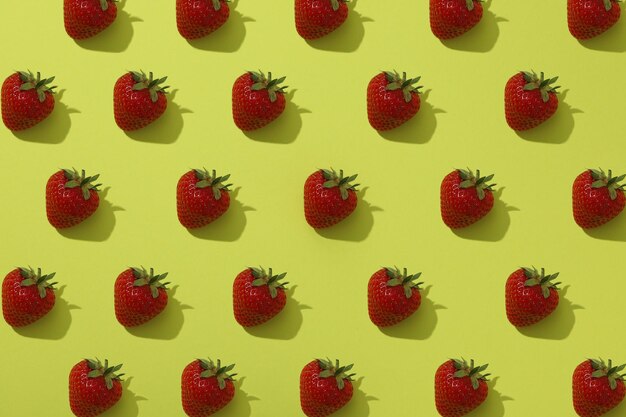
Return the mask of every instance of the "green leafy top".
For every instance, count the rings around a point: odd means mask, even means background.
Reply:
[[[151,101],[155,103],[158,99],[158,93],[168,94],[166,90],[170,86],[162,86],[160,85],[166,81],[167,77],[153,79],[153,73],[149,71],[149,77],[142,71],[139,72],[135,71],[129,71],[135,83],[132,88],[135,90],[141,90],[148,89],[150,94]]]
[[[523,76],[526,83],[523,89],[528,91],[533,90],[539,89],[542,99],[546,103],[549,99],[549,93],[557,93],[557,89],[561,86],[553,86],[551,85],[557,81],[558,77],[548,79],[544,79],[544,74],[545,73],[541,72],[539,78],[534,71],[530,72],[522,71]]]
[[[108,10],[109,5],[109,1],[113,2],[117,2],[119,0],[100,0],[101,10],[104,11]]]
[[[618,374],[626,368],[626,363],[619,366],[613,366],[611,358],[608,361],[608,365],[601,359],[598,360],[594,359],[589,359],[591,363],[593,370],[592,377],[597,378],[608,377],[609,384],[611,389],[614,390],[617,388],[617,381],[619,380],[624,381],[624,377],[626,377],[626,374]]]
[[[120,370],[123,364],[120,364],[115,366],[109,367],[107,358],[105,359],[104,366],[97,357],[96,360],[86,359],[88,365],[91,370],[88,374],[88,378],[93,378],[104,377],[105,383],[108,390],[113,389],[113,380],[121,380],[121,376],[125,374],[116,374],[116,372]]]
[[[613,1],[611,0],[603,0],[604,2],[605,9],[606,11],[610,11],[612,7],[613,3]],[[621,0],[617,0],[615,1],[619,1]]]
[[[455,359],[450,359],[453,361],[455,369],[454,377],[457,378],[470,377],[471,379],[472,386],[475,390],[479,388],[479,380],[487,381],[487,377],[491,374],[481,374],[488,367],[488,363],[477,367],[474,366],[474,360],[472,359],[469,365],[463,357],[461,360]]]
[[[222,391],[226,386],[226,380],[234,380],[233,376],[237,375],[236,373],[232,374],[227,373],[234,368],[234,364],[222,367],[221,362],[218,358],[216,365],[211,359],[206,360],[204,359],[198,359],[203,370],[200,375],[201,378],[209,378],[214,377],[217,379],[219,387]]]
[[[396,267],[393,268],[385,267],[385,269],[389,278],[387,282],[387,286],[397,286],[401,285],[404,287],[404,291],[406,298],[410,298],[413,294],[412,288],[419,290],[419,285],[423,283],[415,281],[421,276],[421,272],[411,275],[407,275],[407,268],[403,268],[402,272]]]
[[[230,191],[228,187],[232,186],[232,184],[222,184],[230,178],[230,174],[218,177],[215,170],[212,170],[212,174],[209,174],[206,168],[201,169],[203,170],[197,169],[193,170],[198,180],[199,181],[195,184],[197,188],[204,188],[211,187],[212,189],[215,200],[219,200],[221,197],[221,190]]]
[[[340,3],[340,2],[347,3],[350,1],[348,0],[330,0],[332,5],[333,11],[337,11],[339,9]]]
[[[66,169],[61,169],[64,173],[66,179],[68,180],[65,184],[65,188],[73,188],[80,187],[84,198],[86,200],[90,199],[90,190],[101,191],[97,188],[103,184],[92,184],[92,182],[99,178],[99,174],[92,176],[86,177],[84,168],[79,175],[78,171],[74,168],[72,170]]]
[[[323,177],[326,180],[323,185],[326,189],[327,188],[339,187],[342,199],[344,200],[348,199],[348,190],[356,191],[356,187],[361,184],[350,184],[357,178],[358,174],[353,175],[348,177],[343,177],[343,170],[340,171],[338,176],[336,172],[332,167],[331,170],[321,169]]]
[[[352,377],[356,374],[355,373],[349,374],[346,373],[351,370],[354,364],[352,364],[345,366],[340,366],[339,361],[340,360],[336,360],[334,364],[331,360],[327,358],[326,360],[322,359],[317,359],[319,365],[322,370],[319,375],[320,378],[328,378],[333,377],[336,379],[337,387],[342,391],[345,385],[344,380],[352,381]]]
[[[212,0],[213,6],[215,11],[219,11],[221,8],[221,1],[219,0]],[[231,0],[224,0],[225,2],[229,2]]]
[[[54,286],[58,282],[48,282],[55,276],[55,272],[45,275],[41,275],[41,268],[37,268],[37,272],[34,271],[32,267],[25,268],[23,267],[19,267],[20,274],[24,278],[21,282],[21,286],[29,286],[36,285],[38,290],[39,295],[42,299],[46,297],[47,293],[46,289],[49,288],[55,290]]]
[[[531,268],[523,267],[522,268],[526,277],[525,286],[530,287],[539,285],[541,286],[542,292],[544,298],[549,298],[551,288],[558,289],[559,282],[553,282],[553,280],[557,278],[559,274],[558,272],[550,275],[545,275],[545,271],[543,267],[540,272],[534,267]]]
[[[257,267],[249,267],[255,279],[251,284],[256,287],[267,285],[269,289],[270,294],[272,298],[276,298],[278,294],[278,288],[285,290],[285,286],[289,282],[280,282],[286,275],[286,273],[282,273],[278,275],[273,275],[272,268],[269,268],[269,272],[267,274],[263,267],[255,268]]]
[[[468,168],[467,170],[459,169],[457,170],[462,180],[459,186],[462,188],[468,188],[475,187],[479,198],[482,201],[485,197],[485,190],[493,191],[492,187],[493,187],[497,184],[488,184],[487,182],[491,180],[494,175],[492,174],[486,177],[480,177],[480,170],[476,170],[476,175]]]
[[[149,285],[152,297],[157,299],[159,295],[159,288],[168,289],[167,286],[171,282],[161,282],[169,274],[166,272],[159,275],[154,275],[154,271],[151,267],[148,273],[144,267],[139,268],[135,267],[131,267],[135,279],[132,285],[137,287]]]
[[[466,0],[467,9],[470,11],[472,11],[473,10],[475,6],[474,4],[474,0]],[[482,2],[485,0],[477,0],[476,1]]]
[[[55,78],[54,76],[49,78],[44,78],[42,79],[38,71],[36,77],[34,75],[29,69],[28,72],[21,71],[17,71],[22,82],[20,89],[24,91],[33,89],[37,92],[38,98],[40,102],[44,102],[46,98],[45,92],[53,94],[56,93],[53,91],[56,86],[48,86]]]
[[[405,102],[410,102],[412,99],[412,93],[420,94],[419,90],[423,86],[416,86],[412,85],[419,81],[421,77],[412,78],[406,79],[406,72],[402,72],[402,77],[394,70],[393,72],[387,71],[383,71],[388,82],[386,89],[389,90],[401,90],[403,94]]]
[[[626,178],[626,174],[616,177],[612,177],[612,171],[608,169],[608,178],[602,169],[599,170],[589,169],[593,179],[592,188],[598,188],[607,187],[611,199],[614,200],[617,198],[617,190],[624,191],[624,186],[626,185],[618,184]]]
[[[254,83],[250,88],[255,91],[266,89],[268,92],[269,97],[271,102],[275,102],[277,99],[277,94],[285,94],[284,90],[289,86],[280,86],[280,84],[287,78],[283,76],[277,79],[272,79],[272,73],[268,72],[267,78],[264,73],[260,69],[258,72],[248,71]]]

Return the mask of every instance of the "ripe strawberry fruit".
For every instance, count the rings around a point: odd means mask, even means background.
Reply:
[[[65,30],[71,38],[78,40],[91,37],[101,32],[112,24],[116,18],[117,12],[116,0],[64,0],[64,20]]]
[[[69,400],[71,409],[75,416],[80,417],[93,417],[101,414],[115,405],[120,399],[122,395],[122,388],[120,378],[125,374],[115,374],[121,369],[122,364],[110,367],[106,359],[104,365],[98,360],[85,359],[74,365],[69,375]]]
[[[567,5],[568,28],[571,34],[576,38],[580,40],[589,39],[599,35],[606,31],[614,25],[619,20],[621,12],[620,6],[618,0],[568,0]]]
[[[542,71],[539,77],[533,72],[522,71],[516,74],[509,79],[505,88],[505,114],[508,125],[515,131],[524,131],[535,127],[546,121],[556,112],[558,106],[557,89],[560,87],[551,85],[557,81],[558,77],[548,79],[544,79],[544,74]]]
[[[340,170],[339,176],[334,170],[321,169],[316,171],[307,178],[304,187],[304,205],[305,217],[309,225],[316,229],[324,228],[332,226],[347,218],[356,208],[357,204],[356,188],[359,184],[351,184],[356,178],[358,174],[347,177],[343,177],[343,170]]]
[[[578,175],[573,184],[572,190],[573,200],[573,212],[574,218],[577,224],[584,229],[594,228],[602,225],[610,221],[622,212],[626,203],[626,199],[624,195],[624,186],[619,183],[626,178],[626,174],[614,178],[610,169],[607,176],[603,170],[589,169]]]
[[[420,307],[421,301],[421,295],[419,289],[420,282],[416,282],[422,273],[408,275],[405,267],[401,273],[397,267],[391,268],[386,267],[379,270],[371,276],[368,285],[368,310],[371,321],[376,325],[380,327],[392,326],[409,317]]]
[[[5,79],[2,86],[1,95],[1,109],[3,121],[7,128],[13,131],[18,131],[30,128],[47,118],[52,112],[54,108],[55,102],[53,95],[55,86],[49,85],[56,77],[46,78],[41,78],[39,71],[35,77],[31,72],[17,71]]]
[[[249,71],[237,78],[232,89],[232,109],[234,122],[238,128],[244,131],[251,131],[265,126],[277,118],[283,113],[286,104],[286,100],[284,95],[286,86],[279,86],[287,77],[283,77],[276,79],[272,79],[272,73],[268,72],[268,78],[262,71],[256,72]]]
[[[481,0],[430,0],[430,26],[433,33],[436,37],[442,40],[454,38],[464,34],[478,24],[482,17],[483,11]]]
[[[298,34],[304,39],[309,40],[320,38],[332,32],[344,23],[348,16],[348,11],[347,0],[295,0],[295,23]]]
[[[176,20],[179,33],[188,40],[198,39],[206,36],[218,29],[228,20],[230,11],[227,0],[176,0]]]
[[[477,367],[474,366],[474,362],[472,359],[469,365],[465,360],[451,359],[439,366],[435,375],[435,397],[436,407],[439,413],[443,417],[459,417],[468,413],[476,408],[485,401],[488,395],[488,387],[486,382],[488,374],[481,374],[487,368],[487,364]]]
[[[58,229],[66,228],[74,226],[80,223],[92,215],[97,209],[99,205],[98,187],[102,184],[92,184],[99,176],[99,174],[88,177],[85,176],[85,172],[83,169],[80,174],[75,170],[62,169],[51,176],[48,181],[46,187],[46,209],[47,217],[51,225]]]
[[[275,316],[282,311],[286,303],[285,285],[289,283],[280,281],[286,276],[286,272],[278,275],[273,275],[271,267],[268,273],[262,268],[258,268],[250,267],[238,274],[233,283],[233,308],[236,321],[241,325],[245,327],[250,327],[262,324]]]
[[[540,272],[535,268],[530,268],[522,267],[513,272],[507,280],[505,288],[506,313],[508,319],[514,326],[521,327],[532,325],[540,321],[549,315],[557,308],[559,302],[558,285],[561,283],[552,281],[558,277],[558,272],[550,275],[545,275],[545,271],[543,267]]]
[[[38,320],[44,316],[54,307],[55,301],[54,286],[57,282],[50,282],[56,273],[42,275],[39,267],[36,272],[31,268],[18,267],[7,274],[3,281],[2,288],[2,309],[4,318],[7,323],[14,327],[20,327],[28,325]]]
[[[489,213],[493,206],[494,202],[494,198],[492,192],[492,187],[496,185],[487,183],[493,178],[493,174],[486,177],[480,177],[480,170],[476,170],[476,176],[470,169],[466,170],[458,169],[448,174],[442,181],[440,191],[440,204],[442,219],[447,226],[454,229],[466,227],[476,222]]]
[[[167,289],[168,282],[162,282],[168,273],[154,275],[154,271],[151,267],[148,273],[145,268],[131,267],[122,272],[117,278],[114,287],[114,304],[116,317],[119,323],[126,327],[131,327],[143,324],[155,317],[163,311],[167,305],[168,300]]]
[[[177,186],[177,210],[178,218],[181,224],[188,229],[199,228],[204,226],[212,222],[224,214],[229,207],[230,203],[229,187],[233,184],[223,184],[229,179],[230,174],[218,177],[214,169],[211,174],[205,169],[193,169],[184,174],[179,180]]]
[[[389,130],[398,127],[413,117],[419,111],[420,105],[419,89],[422,86],[414,86],[420,79],[420,77],[406,79],[406,74],[404,71],[402,77],[396,72],[383,71],[371,79],[368,85],[367,92],[367,102],[368,118],[371,125],[375,130],[382,131]]]
[[[625,374],[618,374],[625,369],[626,365],[613,366],[610,359],[607,366],[603,360],[588,359],[577,366],[574,371],[572,379],[573,395],[573,403],[576,413],[581,417],[597,417],[603,415],[621,403],[625,396],[626,391],[624,383]]]
[[[346,374],[352,369],[353,365],[340,366],[338,359],[335,364],[330,360],[316,359],[307,364],[301,371],[300,380],[300,397],[301,407],[305,415],[309,417],[325,417],[335,412],[346,405],[352,397],[353,393],[352,378],[355,374]]]
[[[167,105],[166,90],[170,86],[162,86],[168,77],[154,79],[151,71],[148,76],[143,72],[130,71],[119,78],[114,87],[114,116],[117,124],[123,131],[130,131],[140,129],[148,125],[156,120],[165,112]]]
[[[235,388],[233,382],[233,377],[237,374],[228,374],[236,366],[233,364],[222,367],[219,358],[216,365],[212,360],[197,359],[186,366],[183,371],[181,379],[182,401],[182,405],[185,412],[189,417],[205,417],[213,414],[226,406],[233,398],[235,394]]]

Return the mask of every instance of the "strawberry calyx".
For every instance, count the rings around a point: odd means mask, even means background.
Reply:
[[[466,5],[468,10],[471,11],[475,8],[474,1],[475,0],[466,0]],[[482,2],[485,0],[477,0],[476,1]]]
[[[21,275],[24,279],[21,281],[20,285],[25,287],[28,286],[36,285],[37,287],[40,298],[45,298],[47,294],[46,289],[49,288],[55,290],[54,286],[58,282],[48,282],[55,276],[55,272],[49,274],[43,275],[41,273],[41,268],[37,268],[37,272],[34,271],[32,267],[25,268],[23,267],[18,267]]]
[[[613,3],[613,1],[609,0],[603,0],[604,2],[605,9],[606,11],[610,11],[612,7]],[[621,0],[616,0],[619,1]]]
[[[321,378],[327,378],[334,377],[336,380],[337,386],[339,390],[343,390],[345,384],[344,380],[352,381],[352,377],[357,374],[353,373],[348,375],[347,372],[351,370],[354,364],[352,364],[345,366],[340,366],[339,360],[336,360],[334,364],[331,360],[327,358],[326,360],[322,359],[317,359],[319,365],[322,370],[318,376]]]
[[[479,389],[479,381],[488,381],[487,377],[491,374],[481,374],[488,367],[488,363],[477,367],[474,366],[474,360],[472,359],[469,364],[463,358],[460,360],[456,359],[452,359],[455,369],[454,377],[457,378],[470,377],[473,389]]]
[[[332,5],[333,11],[337,11],[338,10],[340,6],[340,2],[347,3],[350,1],[348,0],[330,0]]]
[[[330,188],[339,187],[342,199],[344,200],[348,199],[348,190],[356,191],[356,187],[361,184],[350,184],[357,178],[358,174],[353,175],[345,178],[341,169],[338,176],[336,172],[332,167],[330,170],[325,169],[321,169],[322,174],[325,180],[324,185],[323,183],[324,188]]]
[[[403,271],[401,272],[398,267],[391,268],[389,267],[385,267],[386,272],[389,279],[386,285],[392,287],[402,285],[404,289],[405,297],[410,299],[413,294],[412,289],[414,288],[419,290],[419,285],[424,282],[415,282],[421,275],[421,271],[415,274],[409,275],[407,273],[407,268],[403,268]]]
[[[614,390],[617,388],[617,381],[619,380],[624,381],[626,374],[618,374],[626,368],[626,363],[619,366],[613,366],[611,358],[608,361],[608,365],[601,359],[598,360],[594,359],[589,359],[591,363],[593,371],[591,377],[596,378],[608,377],[609,384],[611,389]]]
[[[214,169],[210,175],[206,168],[201,169],[193,169],[194,172],[198,181],[195,185],[197,189],[198,188],[204,188],[211,187],[213,192],[214,198],[218,201],[221,197],[221,190],[230,191],[229,187],[233,184],[222,184],[230,178],[230,174],[218,177]]]
[[[539,89],[543,102],[547,102],[549,99],[549,93],[557,93],[557,89],[561,86],[552,86],[552,84],[556,82],[559,76],[553,78],[545,79],[542,71],[538,77],[534,71],[530,72],[526,71],[521,71],[526,82],[524,86],[524,90],[529,91]]]
[[[459,185],[460,188],[468,188],[475,187],[479,198],[482,201],[485,197],[485,190],[493,191],[492,187],[493,187],[497,184],[488,184],[487,182],[491,180],[494,175],[492,174],[485,177],[480,177],[480,170],[476,170],[476,175],[468,168],[467,170],[457,169],[462,181]]]
[[[131,267],[135,279],[132,286],[138,287],[148,285],[150,288],[151,294],[153,298],[158,298],[159,294],[159,288],[167,290],[167,286],[171,282],[161,282],[168,274],[167,272],[158,275],[154,275],[153,267],[149,269],[149,273],[144,267],[139,268],[135,267]]]
[[[86,359],[88,365],[91,370],[87,375],[89,378],[93,378],[104,377],[105,382],[107,389],[111,390],[113,387],[113,381],[116,380],[121,381],[121,377],[125,374],[117,374],[116,372],[120,370],[122,366],[122,364],[110,367],[106,358],[104,364],[101,363],[99,359],[94,360],[90,359]]]
[[[255,268],[257,267],[249,267],[254,278],[252,285],[256,287],[267,285],[269,289],[270,294],[272,298],[276,298],[278,294],[278,288],[285,289],[285,285],[289,282],[280,282],[286,275],[286,273],[282,273],[278,275],[273,275],[272,268],[269,268],[268,274],[263,267]]]
[[[153,78],[153,74],[151,71],[148,76],[142,71],[139,72],[135,71],[129,71],[135,83],[132,88],[132,89],[137,91],[147,89],[149,90],[150,97],[152,102],[156,102],[158,99],[158,93],[168,94],[166,90],[170,86],[161,86],[161,84],[165,82],[168,76],[161,78]]]
[[[419,81],[421,77],[419,76],[415,78],[406,78],[406,72],[403,72],[401,78],[398,72],[394,70],[393,72],[387,71],[383,71],[388,82],[386,89],[391,91],[400,89],[402,91],[405,102],[410,102],[412,99],[412,93],[420,94],[419,90],[423,86],[416,86],[412,85]]]
[[[607,187],[611,199],[614,200],[617,198],[617,190],[624,191],[625,184],[618,184],[626,178],[626,174],[615,177],[612,176],[612,171],[608,169],[608,177],[602,169],[599,170],[589,169],[593,179],[592,188],[598,188]]]
[[[109,4],[108,2],[109,0],[100,0],[101,10],[104,11],[108,10]],[[110,0],[112,2],[116,2],[119,0]]]
[[[44,102],[46,98],[45,92],[53,94],[55,93],[54,89],[57,86],[48,86],[55,78],[54,76],[49,78],[41,78],[40,72],[36,73],[36,77],[29,69],[28,72],[21,71],[17,71],[18,74],[22,83],[19,90],[25,91],[35,89],[37,93],[40,102]]]
[[[284,76],[277,79],[272,79],[272,73],[268,72],[267,78],[264,73],[260,69],[258,72],[248,71],[254,83],[251,87],[252,90],[257,91],[264,89],[268,90],[268,94],[271,102],[275,102],[277,99],[277,93],[284,94],[284,90],[289,86],[279,86],[287,78]]]
[[[561,282],[553,282],[553,280],[557,278],[559,274],[558,272],[550,275],[545,275],[545,269],[541,267],[541,273],[534,267],[531,268],[523,267],[522,268],[527,279],[524,284],[525,286],[530,287],[540,285],[542,290],[542,294],[544,298],[549,298],[551,288],[558,290],[558,286]]]
[[[65,184],[65,188],[73,188],[80,187],[84,198],[87,201],[90,197],[90,190],[101,191],[97,188],[103,184],[93,184],[92,182],[99,178],[99,174],[94,175],[89,177],[85,176],[85,170],[83,169],[79,175],[78,171],[74,168],[72,170],[66,169],[61,169],[64,173],[66,179],[68,180]]]
[[[201,378],[209,378],[214,377],[217,379],[219,387],[222,391],[226,386],[226,381],[229,380],[233,381],[236,373],[232,374],[227,373],[234,368],[235,364],[231,364],[227,366],[221,367],[221,362],[218,358],[216,365],[210,358],[208,360],[202,359],[198,359],[203,370],[200,375]]]

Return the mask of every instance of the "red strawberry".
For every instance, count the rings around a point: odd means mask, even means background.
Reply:
[[[440,204],[442,219],[447,226],[454,229],[466,227],[476,222],[489,213],[493,206],[494,202],[494,198],[492,192],[492,188],[496,184],[486,184],[493,178],[493,174],[486,177],[481,177],[478,169],[475,176],[471,170],[464,170],[458,169],[448,174],[443,180],[441,185]]]
[[[177,212],[180,223],[185,227],[190,229],[202,227],[212,222],[224,214],[229,207],[230,203],[229,187],[233,184],[223,184],[230,176],[230,174],[218,177],[214,169],[210,175],[207,170],[194,169],[184,174],[179,180],[177,186]]]
[[[105,360],[104,365],[98,360],[85,359],[74,365],[69,375],[69,399],[71,409],[75,416],[80,417],[94,417],[101,414],[115,405],[120,399],[122,395],[122,387],[119,378],[125,374],[115,374],[121,369],[122,364],[111,367],[108,366],[108,360]]]
[[[339,176],[334,170],[321,169],[315,172],[308,177],[304,186],[304,205],[305,217],[309,225],[317,229],[333,226],[346,218],[356,209],[357,201],[356,188],[359,184],[351,184],[356,178],[358,174],[348,177],[343,177],[343,170],[340,170]]]
[[[303,38],[309,40],[320,38],[332,32],[344,23],[348,16],[348,11],[347,0],[295,0],[295,23],[298,34]]]
[[[396,72],[383,71],[371,79],[368,85],[367,92],[367,102],[368,118],[370,123],[373,128],[379,131],[389,130],[398,127],[413,117],[419,111],[420,105],[419,89],[422,86],[413,86],[420,78],[407,79],[404,71],[402,77]]]
[[[228,20],[230,11],[227,0],[176,0],[176,20],[179,33],[185,38],[189,40],[198,39],[206,36],[218,29]]]
[[[599,170],[589,169],[578,175],[573,184],[572,192],[573,200],[573,214],[576,222],[580,227],[587,229],[600,226],[610,221],[622,212],[626,203],[626,199],[624,195],[624,185],[618,184],[625,179],[626,175],[622,175],[618,177],[613,177],[610,169],[607,176],[602,169]]]
[[[436,37],[442,40],[454,38],[464,34],[478,24],[482,17],[483,11],[481,0],[430,0],[430,26],[433,33]]]
[[[80,174],[75,170],[62,169],[51,176],[48,181],[46,187],[46,209],[47,217],[51,225],[58,229],[71,227],[80,223],[92,215],[97,209],[99,205],[98,187],[102,184],[95,184],[91,183],[98,178],[99,174],[87,178],[83,169]]]
[[[282,273],[278,275],[272,275],[272,268],[269,268],[269,273],[266,273],[264,269],[251,267],[246,269],[237,275],[233,284],[233,306],[235,318],[239,324],[245,327],[249,327],[259,325],[269,320],[281,312],[286,303],[285,286],[288,282],[279,282],[285,277],[286,273]]]
[[[515,131],[523,131],[536,127],[548,119],[556,112],[558,105],[557,90],[559,86],[551,86],[559,78],[545,79],[542,71],[539,77],[534,73],[524,71],[516,74],[509,79],[505,88],[505,114],[508,125]]]
[[[280,116],[283,112],[285,108],[286,102],[284,94],[284,90],[288,86],[279,86],[287,77],[282,77],[278,79],[272,79],[272,73],[269,71],[267,79],[263,72],[254,72],[250,71],[238,77],[233,86],[232,91],[232,109],[234,122],[238,128],[244,131],[251,131],[265,126]]]
[[[407,276],[407,270],[405,267],[402,272],[397,268],[383,268],[374,273],[370,279],[368,285],[368,310],[371,321],[376,325],[380,327],[386,327],[396,324],[412,315],[420,307],[421,301],[421,295],[419,291],[419,286],[422,282],[416,282],[422,273]]]
[[[508,320],[515,326],[520,327],[532,325],[540,321],[552,313],[557,307],[559,302],[558,283],[552,282],[560,274],[545,275],[544,269],[539,273],[536,268],[528,268],[522,267],[511,274],[507,280],[505,288],[506,312]]]
[[[65,29],[69,36],[77,40],[88,38],[96,35],[101,32],[112,24],[116,18],[117,14],[117,7],[114,0],[64,0],[64,19]]]
[[[487,368],[486,364],[475,368],[473,359],[468,366],[466,360],[450,359],[438,367],[435,376],[435,397],[436,407],[439,413],[443,417],[459,417],[468,413],[476,408],[485,401],[488,395],[488,387],[486,382],[488,374],[483,375],[482,372]]]
[[[55,77],[41,79],[39,71],[36,77],[30,72],[17,71],[5,79],[2,86],[1,95],[1,109],[3,121],[7,128],[13,131],[17,131],[27,129],[37,124],[47,118],[52,112],[54,108],[55,102],[53,95],[55,86],[49,86]]]
[[[54,277],[55,273],[45,275],[41,275],[41,270],[39,267],[36,272],[31,268],[26,268],[20,267],[11,271],[4,279],[2,286],[2,309],[4,318],[7,323],[14,327],[20,327],[28,325],[38,320],[44,316],[54,307],[55,301],[54,286],[57,282],[48,282]]]
[[[167,105],[166,90],[170,86],[160,86],[166,81],[167,77],[157,79],[153,79],[153,73],[149,72],[149,77],[142,71],[140,72],[130,71],[119,78],[114,87],[114,116],[117,124],[123,131],[130,131],[140,129],[148,125],[156,120],[165,112]]]
[[[233,382],[233,377],[237,374],[227,374],[234,368],[234,364],[222,367],[219,359],[216,364],[211,360],[197,359],[186,366],[181,376],[182,405],[185,412],[189,417],[205,417],[213,414],[227,405],[233,398],[235,394],[235,388]]]
[[[126,327],[131,327],[140,325],[149,321],[163,311],[167,305],[168,300],[167,289],[168,282],[161,281],[167,276],[167,272],[159,275],[154,275],[154,271],[151,267],[149,273],[143,267],[139,268],[131,267],[122,272],[117,278],[114,287],[114,304],[116,317],[119,323]]]
[[[576,38],[580,40],[589,39],[599,35],[609,29],[619,20],[621,12],[620,6],[617,0],[568,0],[567,5],[567,9],[568,25],[570,33]]]
[[[325,417],[335,412],[346,405],[352,397],[353,392],[352,377],[356,374],[346,374],[352,369],[353,365],[344,366],[340,366],[337,360],[334,365],[331,360],[316,359],[307,364],[302,370],[300,377],[300,397],[301,407],[305,415],[309,417]]]
[[[626,375],[618,373],[625,369],[626,365],[623,365],[614,367],[611,360],[608,361],[608,367],[603,360],[588,359],[578,365],[574,371],[572,379],[573,395],[573,403],[576,413],[581,417],[597,417],[603,415],[621,403],[625,396],[626,390],[624,382]]]

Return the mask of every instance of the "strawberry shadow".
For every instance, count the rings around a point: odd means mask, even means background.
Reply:
[[[321,38],[312,40],[305,40],[309,45],[316,49],[335,52],[353,52],[357,50],[362,43],[365,33],[364,23],[369,22],[373,22],[373,19],[363,16],[354,10],[358,0],[353,0],[348,4],[349,10],[348,17],[344,23],[334,31]]]
[[[420,307],[414,314],[394,326],[379,328],[380,331],[386,335],[397,338],[417,340],[427,340],[432,334],[436,326],[438,319],[436,310],[447,309],[446,307],[435,303],[428,297],[432,284],[421,290],[422,300]]]
[[[99,193],[100,199],[99,206],[95,213],[79,224],[69,228],[61,229],[57,229],[58,233],[67,238],[86,241],[96,241],[100,242],[105,241],[110,237],[115,226],[116,221],[115,212],[125,210],[121,207],[112,205],[106,198],[111,187],[107,187]]]
[[[183,114],[193,113],[190,109],[183,108],[174,101],[178,90],[172,90],[168,95],[168,105],[164,113],[158,119],[141,129],[124,132],[128,137],[139,142],[147,142],[157,144],[170,144],[176,142],[182,131],[184,123]]]
[[[508,22],[507,19],[497,16],[490,10],[492,1],[488,0],[483,5],[483,15],[480,22],[474,27],[464,34],[455,38],[441,41],[442,44],[451,49],[469,52],[478,52],[483,53],[492,50],[496,43],[500,33],[499,23]]]
[[[580,45],[588,49],[593,50],[607,52],[615,52],[617,53],[626,52],[626,42],[623,41],[626,39],[626,23],[622,17],[615,24],[615,25],[603,33],[593,38],[585,40],[577,40]]]
[[[256,337],[281,340],[289,340],[295,338],[301,328],[303,321],[303,310],[311,309],[312,307],[299,303],[293,296],[297,285],[293,285],[287,291],[287,302],[283,310],[276,316],[267,322],[257,326],[244,328],[247,333]]]
[[[361,388],[364,377],[359,377],[358,379],[352,382],[353,388],[353,395],[350,401],[343,407],[334,413],[333,412],[333,417],[355,417],[353,416],[365,417],[369,416],[370,412],[369,401],[378,401],[378,398],[366,394]]]
[[[254,22],[256,21],[252,18],[244,16],[236,9],[239,0],[230,1],[230,15],[226,23],[214,32],[202,38],[186,41],[194,48],[207,51],[228,53],[238,51],[243,43],[246,35],[246,30],[245,23]]]
[[[76,44],[85,49],[102,52],[118,53],[125,51],[128,47],[132,39],[134,31],[132,23],[140,22],[144,21],[138,17],[130,16],[124,9],[127,0],[121,0],[118,4],[117,16],[114,22],[107,28],[93,37],[81,40],[75,40]]]
[[[111,408],[99,415],[103,417],[138,417],[139,413],[139,409],[138,402],[147,400],[147,398],[137,395],[128,388],[133,378],[133,376],[123,379],[122,384],[123,392],[119,401]]]
[[[465,415],[468,417],[503,417],[505,414],[504,402],[514,400],[511,397],[502,395],[499,391],[495,390],[495,387],[500,377],[495,377],[486,383],[489,385],[489,392],[485,402],[469,413]]]
[[[235,390],[235,394],[230,403],[220,410],[215,415],[219,417],[250,417],[252,414],[251,402],[261,400],[257,397],[252,396],[242,389],[241,388],[246,377],[237,378],[234,382]]]
[[[622,417],[625,415],[626,411],[626,401],[622,401],[621,403],[614,408],[604,414],[602,414],[602,417]]]
[[[186,229],[189,233],[197,238],[209,240],[232,242],[237,241],[242,235],[247,223],[246,212],[256,210],[252,207],[246,206],[237,199],[241,187],[237,187],[231,193],[230,205],[227,211],[220,217],[211,223],[201,228],[195,229]]]
[[[573,304],[566,296],[568,290],[570,286],[568,285],[560,289],[560,295],[559,304],[553,313],[536,324],[529,326],[516,328],[520,333],[526,336],[536,338],[556,340],[561,340],[565,339],[570,335],[575,323],[575,317],[574,310],[585,309],[582,306]]]
[[[71,126],[71,114],[80,113],[77,109],[70,108],[61,101],[66,90],[64,89],[59,91],[55,95],[55,105],[51,114],[45,119],[36,125],[28,129],[12,132],[14,136],[23,141],[34,142],[44,144],[58,144],[64,141],[68,134]]]
[[[620,213],[618,216],[601,226],[590,229],[582,229],[587,235],[595,239],[626,242],[626,213]]]
[[[80,307],[69,303],[61,297],[67,285],[63,285],[56,290],[55,295],[56,295],[55,304],[51,311],[39,320],[27,326],[17,328],[13,328],[15,332],[25,337],[40,339],[55,340],[63,339],[69,330],[72,320],[71,310],[80,309]]]
[[[421,94],[421,104],[419,112],[409,120],[396,128],[391,130],[378,132],[380,136],[388,140],[398,142],[422,144],[427,143],[432,137],[435,131],[437,124],[436,114],[445,113],[444,110],[435,108],[428,100],[431,90],[427,90]]]

